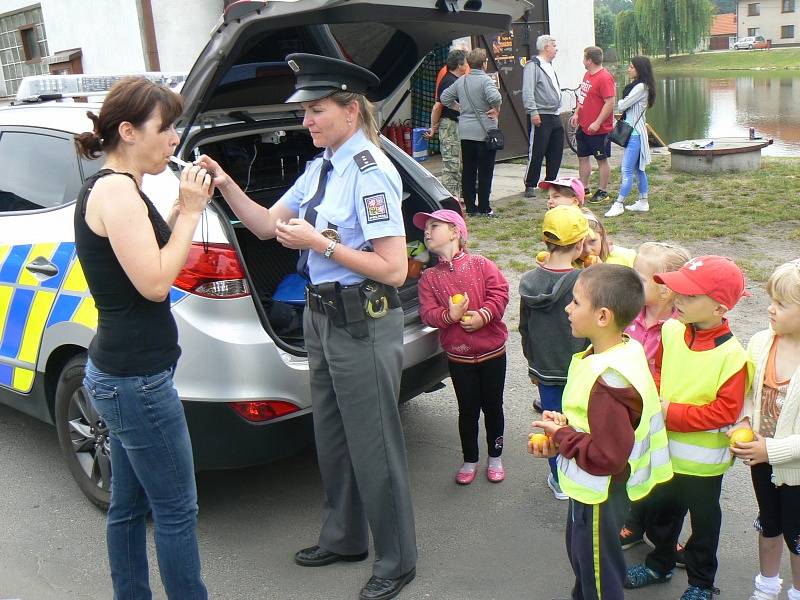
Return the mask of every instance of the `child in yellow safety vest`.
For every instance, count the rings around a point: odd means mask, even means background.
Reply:
[[[570,498],[567,526],[567,552],[576,577],[572,597],[593,600],[603,598],[622,599],[625,576],[625,564],[618,533],[629,508],[629,501],[643,498],[659,483],[669,480],[672,475],[665,430],[656,388],[642,346],[622,332],[643,307],[644,293],[641,279],[631,268],[620,265],[596,264],[581,272],[573,289],[573,300],[566,308],[573,336],[589,338],[591,347],[572,356],[563,397],[563,413],[547,411],[532,425],[544,429],[545,436],[531,437],[528,451],[536,457],[556,457],[561,488]]]
[[[655,489],[646,502],[659,519],[647,525],[646,535],[656,548],[646,556],[645,563],[628,568],[626,587],[635,588],[669,581],[675,564],[675,546],[688,510],[693,534],[683,550],[689,585],[680,600],[710,600],[717,591],[714,586],[721,519],[719,500],[723,475],[731,465],[729,442],[726,433],[739,417],[752,376],[752,366],[744,349],[732,333],[724,316],[747,293],[743,274],[732,260],[720,256],[708,255],[692,259],[677,271],[655,274],[654,279],[674,291],[677,318],[666,321],[662,327],[662,341],[655,358],[655,380],[659,390],[669,441],[669,449],[675,475],[671,481]]]

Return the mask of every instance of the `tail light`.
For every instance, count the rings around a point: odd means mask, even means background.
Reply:
[[[197,295],[212,298],[234,298],[246,296],[250,293],[239,258],[234,248],[227,244],[211,243],[207,244],[199,243],[193,243],[190,248],[189,254],[185,265],[179,274],[174,285],[182,290]]]
[[[252,422],[261,422],[270,420],[299,411],[299,407],[289,402],[276,400],[259,400],[261,401],[239,402],[228,403],[234,411],[246,420]]]

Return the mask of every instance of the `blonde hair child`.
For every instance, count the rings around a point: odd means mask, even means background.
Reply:
[[[594,262],[590,258],[587,262],[587,256],[597,256],[602,263],[620,264],[625,266],[632,267],[636,254],[634,250],[615,245],[611,240],[602,222],[592,211],[587,208],[581,208],[586,216],[590,227],[595,234],[596,239],[592,241],[588,240],[584,250],[585,254],[581,257],[587,267]]]
[[[779,574],[784,541],[789,549],[793,585],[788,592],[788,600],[800,600],[800,471],[800,260],[794,260],[778,267],[767,281],[767,292],[772,300],[768,310],[770,327],[755,334],[748,345],[748,353],[756,368],[752,394],[745,402],[742,421],[728,433],[733,443],[732,452],[751,468],[751,474],[759,511],[755,526],[758,531],[760,573],[755,578],[755,589],[750,599],[767,600],[779,598],[782,583]],[[749,442],[734,441],[734,436],[745,434],[745,439],[752,436],[751,426],[756,438]]]

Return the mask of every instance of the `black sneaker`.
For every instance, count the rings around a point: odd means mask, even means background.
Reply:
[[[524,197],[527,198],[535,198],[537,194],[537,188],[532,186],[527,186],[525,190]]]
[[[606,191],[598,189],[594,193],[587,201],[588,203],[593,204],[597,204],[601,203],[609,197],[609,195]]]

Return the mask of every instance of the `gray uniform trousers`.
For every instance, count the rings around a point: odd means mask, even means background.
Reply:
[[[374,576],[395,579],[415,568],[417,556],[415,529],[409,482],[405,443],[397,405],[403,356],[403,310],[397,307],[379,319],[368,318],[369,336],[363,339],[355,339],[344,329],[331,324],[326,316],[308,309],[304,313],[304,335],[309,358],[314,427],[318,461],[325,493],[323,523],[318,543],[321,548],[340,554],[356,554],[367,551],[371,529],[375,548]]]

